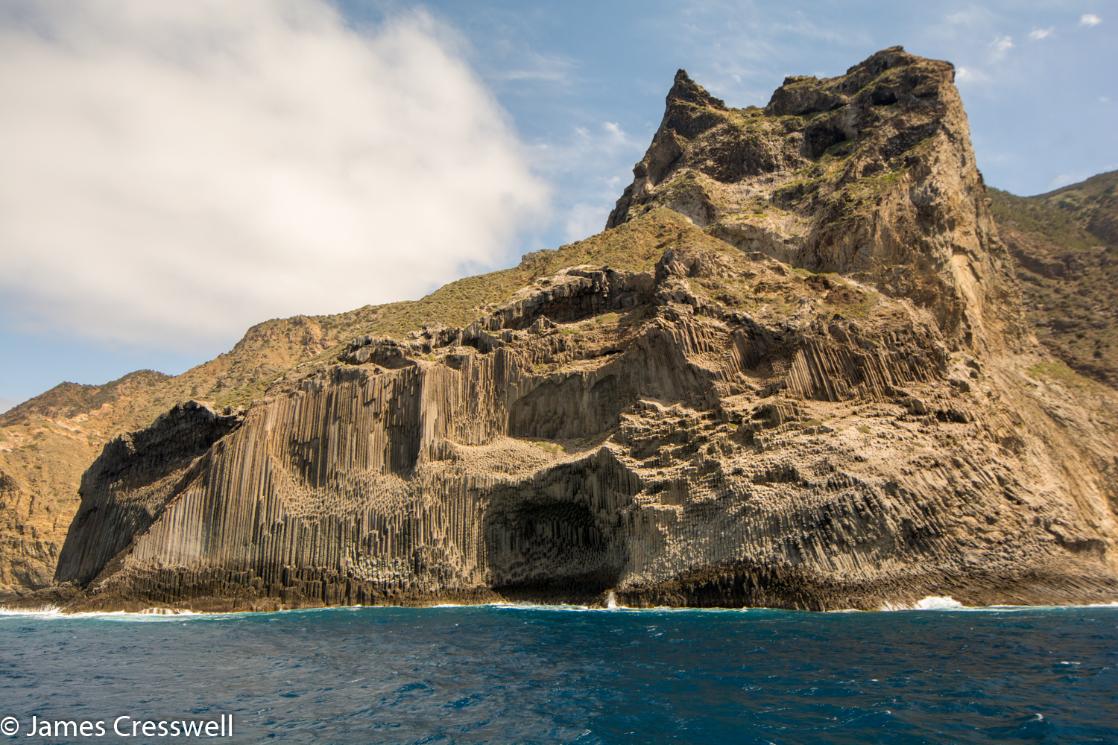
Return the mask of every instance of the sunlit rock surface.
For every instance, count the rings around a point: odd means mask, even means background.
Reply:
[[[282,366],[238,380],[228,413],[196,404],[181,405],[144,430],[110,442],[86,473],[55,577],[73,607],[185,606],[220,609],[513,598],[603,602],[609,593],[625,604],[875,607],[949,595],[965,603],[1091,601],[1118,598],[1115,510],[1118,505],[1118,393],[1072,372],[1056,377],[1021,305],[1012,259],[997,236],[949,64],[918,58],[896,48],[877,53],[836,79],[789,78],[765,108],[730,109],[680,72],[668,97],[664,121],[602,234],[551,252],[528,255],[516,269],[454,283],[420,302],[365,309],[332,324]]]

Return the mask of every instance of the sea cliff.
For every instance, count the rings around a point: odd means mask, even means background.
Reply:
[[[1015,259],[1000,238],[975,160],[952,66],[891,47],[832,78],[788,78],[764,108],[731,109],[680,71],[667,97],[663,121],[601,234],[550,252],[529,254],[516,269],[454,283],[421,302],[365,309],[332,324],[280,367],[242,374],[227,396],[187,394],[149,425],[111,440],[81,478],[80,501],[58,558],[51,592],[73,608],[184,607],[226,609],[517,599],[601,602],[609,592],[628,605],[757,605],[815,609],[872,608],[946,594],[968,604],[1086,602],[1118,599],[1118,391],[1065,367],[1037,337],[1021,296]]]

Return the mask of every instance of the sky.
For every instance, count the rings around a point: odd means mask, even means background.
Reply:
[[[656,129],[675,70],[681,68],[731,106],[763,105],[787,74],[837,75],[878,49],[899,43],[914,53],[955,62],[979,163],[988,184],[1022,194],[1041,193],[1118,166],[1118,2],[1090,0],[886,3],[831,0],[812,2],[432,2],[420,4],[366,0],[195,0],[179,3],[115,0],[0,0],[0,411],[61,382],[102,383],[139,368],[178,373],[231,347],[251,324],[273,317],[338,312],[371,303],[416,298],[458,276],[509,266],[527,251],[549,248],[598,232]]]

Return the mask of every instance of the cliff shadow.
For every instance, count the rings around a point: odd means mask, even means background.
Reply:
[[[517,598],[571,600],[592,598],[617,585],[627,567],[632,539],[629,528],[632,497],[639,489],[639,481],[604,450],[582,462],[567,464],[539,475],[529,483],[506,488],[494,495],[483,517],[482,531],[485,544],[489,587],[502,594]]]

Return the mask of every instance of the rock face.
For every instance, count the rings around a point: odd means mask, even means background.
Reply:
[[[175,403],[173,398],[140,403],[150,391],[167,383],[166,376],[143,370],[102,386],[82,386],[64,383],[42,395],[0,415],[0,594],[13,591],[26,592],[51,585],[64,536],[78,506],[77,486],[82,472],[87,469],[106,441],[105,429],[133,429],[144,426],[161,410]],[[122,422],[113,415],[119,412]]]
[[[64,383],[0,415],[0,598],[23,595],[48,587],[52,583],[61,547],[80,502],[78,491],[81,478],[106,444],[115,437],[146,426],[176,404],[200,397],[220,405],[239,407],[261,393],[265,385],[282,372],[318,354],[330,346],[361,332],[378,311],[365,308],[338,316],[267,321],[252,328],[231,351],[173,378],[153,371],[139,371],[104,385],[94,386]]]
[[[77,592],[72,608],[166,605],[218,609],[508,598],[596,600],[611,592],[628,604],[759,605],[810,608],[872,607],[946,593],[970,603],[1108,600],[1118,597],[1118,393],[1074,373],[1054,377],[1021,308],[1011,258],[995,232],[949,64],[921,59],[896,48],[880,52],[836,79],[790,78],[763,109],[730,109],[680,72],[668,97],[664,121],[602,234],[553,252],[530,255],[514,270],[455,283],[418,304],[373,309],[366,332],[292,367],[237,415],[219,415],[200,405],[179,406],[145,430],[111,442],[81,482],[81,505],[62,550],[55,579]]]
[[[129,544],[133,536],[148,529],[161,514],[166,504],[165,494],[196,477],[195,466],[212,445],[240,422],[237,416],[221,416],[196,401],[174,407],[144,430],[112,439],[84,476],[82,486],[83,502],[70,527],[67,541],[63,547],[57,573],[87,585]]]
[[[948,337],[988,343],[1025,335],[1012,287],[1003,281],[1008,260],[985,205],[986,194],[971,150],[968,126],[949,63],[918,58],[898,48],[882,50],[837,78],[789,77],[764,108],[729,109],[680,72],[668,96],[665,118],[607,224],[616,226],[654,203],[682,212],[713,235],[747,251],[759,251],[810,271],[842,273],[931,310]]]
[[[1118,312],[1115,308],[1115,288],[1118,284],[1118,172],[1109,172],[1047,194],[1024,198],[991,189],[992,205],[1002,237],[1014,257],[1027,312],[1041,342],[1065,364],[1076,371],[1118,388]]]

